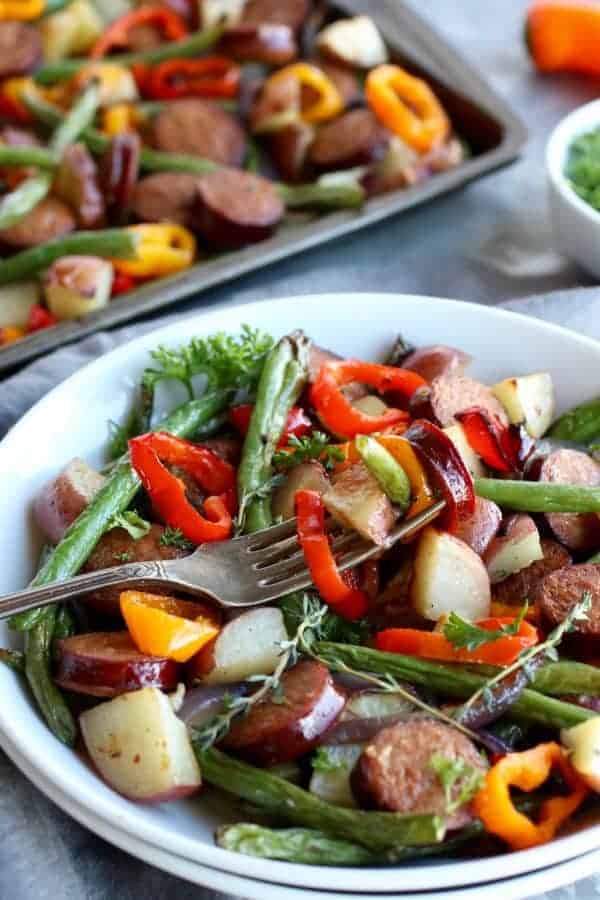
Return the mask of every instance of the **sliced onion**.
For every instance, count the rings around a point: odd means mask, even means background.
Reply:
[[[187,693],[178,715],[189,726],[199,726],[221,712],[225,696],[240,696],[246,691],[246,686],[242,683],[225,685],[203,686],[191,688]]]

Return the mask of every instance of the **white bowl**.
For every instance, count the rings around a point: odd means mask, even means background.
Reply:
[[[600,100],[596,100],[577,109],[561,121],[551,134],[546,151],[546,165],[549,187],[550,211],[557,249],[578,263],[589,272],[600,279],[600,214],[576,194],[567,181],[564,172],[570,146],[575,139],[582,134],[600,127]]]
[[[175,344],[187,341],[192,334],[208,334],[219,329],[236,332],[243,321],[268,330],[276,336],[300,326],[317,341],[346,355],[375,359],[383,357],[398,331],[417,344],[443,342],[461,347],[474,356],[473,374],[491,383],[502,377],[544,369],[551,372],[556,383],[559,411],[599,394],[600,343],[543,322],[498,309],[431,298],[383,294],[348,294],[298,297],[212,311],[190,317],[138,339],[93,362],[52,391],[25,416],[0,445],[0,469],[5,487],[0,512],[0,594],[23,587],[32,575],[39,546],[27,512],[38,486],[76,454],[99,462],[106,440],[108,419],[123,420],[130,402],[132,389],[148,359],[148,351],[160,343]],[[433,865],[355,869],[350,880],[347,869],[303,866],[251,858],[213,847],[212,831],[227,813],[226,805],[202,798],[157,807],[138,805],[118,796],[99,780],[81,758],[58,742],[40,719],[21,680],[7,668],[0,669],[0,742],[35,782],[92,814],[118,833],[192,862],[238,876],[293,886],[372,893],[447,889],[499,879],[537,870],[600,847],[600,824],[554,840],[553,845],[485,860],[437,862]],[[0,645],[11,638],[5,624],[0,630]]]

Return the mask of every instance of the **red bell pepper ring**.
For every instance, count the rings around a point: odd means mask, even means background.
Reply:
[[[440,526],[452,533],[456,532],[461,521],[472,515],[475,507],[475,492],[472,478],[453,442],[439,427],[424,419],[419,419],[412,423],[403,436],[411,445],[428,477],[431,484],[441,495],[446,502],[446,508],[440,516]]]
[[[313,428],[313,424],[302,408],[294,405],[291,409],[288,415],[279,446],[286,446],[290,435],[300,437],[310,432]],[[254,407],[252,404],[239,404],[231,408],[229,412],[229,419],[234,428],[243,436],[247,434],[251,417]]]
[[[383,431],[400,422],[408,422],[408,415],[404,410],[390,408],[380,415],[369,415],[352,406],[341,390],[343,386],[352,382],[357,382],[368,385],[382,394],[392,392],[408,403],[416,390],[426,384],[425,380],[418,374],[405,369],[353,360],[327,362],[322,366],[310,392],[311,401],[320,419],[328,430],[342,438],[350,439],[359,434],[368,434],[378,431]]]
[[[177,59],[167,60],[153,67],[144,83],[144,94],[151,99],[166,100],[187,97],[222,98],[232,98],[237,96],[240,83],[240,67],[234,62],[224,57],[212,57],[203,59]]]
[[[364,615],[367,610],[368,604],[366,596],[362,590],[347,584],[337,567],[325,529],[324,508],[322,497],[315,491],[301,490],[296,492],[295,498],[297,522],[298,539],[304,553],[305,560],[316,588],[324,601],[333,607],[334,611],[345,618],[352,620]]]
[[[496,417],[483,408],[473,407],[456,415],[464,430],[468,443],[488,467],[502,473],[509,473],[521,471],[524,463],[532,451],[534,444],[531,438],[515,426],[506,426]]]
[[[117,18],[107,29],[94,45],[89,54],[89,58],[93,60],[101,59],[116,49],[121,49],[128,46],[130,29],[140,25],[150,25],[159,28],[164,38],[169,41],[177,41],[187,37],[188,29],[182,18],[174,12],[162,6],[143,6]]]
[[[30,309],[26,327],[27,334],[36,332],[55,325],[58,320],[44,307],[38,304],[34,304]]]
[[[227,539],[232,535],[232,518],[229,508],[232,502],[235,472],[231,466],[211,451],[162,432],[146,434],[130,440],[128,444],[131,458],[131,463],[151,498],[155,508],[166,524],[181,531],[186,538],[196,544]],[[193,507],[187,498],[184,483],[166,468],[164,462],[176,465],[191,474],[205,490],[213,492],[204,502],[202,515]]]
[[[126,293],[135,288],[138,282],[133,276],[120,272],[116,272],[113,281],[111,291],[111,296],[117,296]]]

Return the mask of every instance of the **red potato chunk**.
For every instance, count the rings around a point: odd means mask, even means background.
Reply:
[[[101,474],[79,458],[74,458],[60,473],[44,485],[34,500],[33,509],[34,520],[47,540],[56,545],[62,538],[70,526],[87,506],[106,481]]]

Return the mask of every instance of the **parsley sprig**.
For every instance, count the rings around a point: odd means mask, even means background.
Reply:
[[[580,601],[574,605],[565,618],[548,636],[544,642],[522,651],[517,660],[509,666],[504,668],[496,675],[487,681],[455,712],[456,717],[459,721],[472,706],[482,698],[486,706],[493,702],[493,688],[516,672],[523,671],[530,681],[533,676],[534,670],[541,661],[558,661],[558,654],[556,648],[560,643],[565,633],[572,631],[578,621],[586,620],[592,603],[592,594],[588,591],[584,591]]]
[[[484,780],[482,771],[469,763],[465,759],[460,757],[453,759],[435,752],[430,758],[429,765],[436,773],[445,793],[446,814],[451,815],[462,806],[470,801],[483,785]]]
[[[485,644],[494,642],[504,637],[517,635],[528,610],[528,603],[526,602],[517,615],[513,622],[501,625],[499,629],[487,630],[465,620],[455,612],[451,612],[443,629],[444,636],[458,649],[466,649],[471,652]]]
[[[151,528],[151,523],[144,519],[136,511],[131,510],[115,514],[110,520],[107,527],[107,531],[116,528],[123,528],[133,540],[138,540],[147,535]]]
[[[311,759],[312,768],[316,771],[327,772],[337,771],[346,767],[346,762],[339,757],[335,758],[330,752],[331,748],[325,745],[317,748],[314,753]]]
[[[159,540],[159,544],[163,546],[172,546],[178,549],[185,550],[189,550],[193,549],[195,545],[185,537],[180,529],[167,526],[163,532]]]
[[[331,444],[328,436],[320,431],[316,431],[311,434],[298,437],[291,434],[288,439],[287,447],[275,452],[273,459],[274,464],[279,468],[285,470],[311,460],[317,460],[321,462],[326,470],[331,471],[336,463],[344,460],[344,454],[339,448]]]

